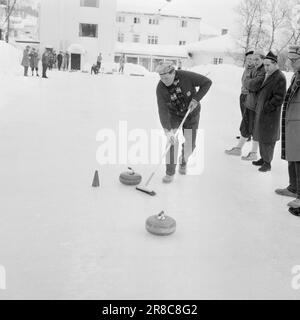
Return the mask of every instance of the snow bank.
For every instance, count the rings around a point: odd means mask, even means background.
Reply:
[[[243,72],[243,68],[233,65],[225,64],[217,65],[210,64],[206,65],[194,66],[189,70],[206,76],[211,79],[214,83],[218,83],[219,88],[228,91],[236,92],[237,88],[241,88],[241,79]]]
[[[21,64],[22,56],[22,51],[7,43],[3,41],[0,41],[0,74],[18,74],[22,73],[22,68]]]

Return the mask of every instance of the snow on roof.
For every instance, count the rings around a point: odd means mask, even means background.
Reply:
[[[212,35],[219,36],[221,32],[222,31],[218,29],[207,24],[202,21],[201,22],[200,29],[200,33],[203,35]]]
[[[186,46],[170,45],[155,45],[135,43],[123,42],[125,43],[117,42],[115,48],[115,52],[118,53],[137,54],[148,55],[161,56],[178,57],[185,58],[187,57],[187,53]]]
[[[143,14],[157,14],[181,17],[186,17],[202,19],[199,10],[191,6],[187,5],[186,0],[173,0],[169,2],[165,0],[160,0],[152,1],[154,0],[149,1],[143,0],[135,1],[137,0],[118,0],[117,5],[117,11],[120,12],[145,13]]]
[[[238,47],[238,45],[237,41],[230,36],[230,34],[226,34],[218,37],[214,37],[206,40],[196,42],[191,44],[187,46],[187,50],[190,52],[197,52],[201,51],[208,52],[232,52],[237,53],[242,52],[242,49]]]

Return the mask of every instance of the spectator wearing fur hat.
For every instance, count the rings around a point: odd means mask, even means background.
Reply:
[[[185,142],[182,147],[182,151],[180,159],[180,164],[179,173],[183,175],[187,174],[187,164],[189,159],[196,147],[196,139],[200,116],[201,107],[200,102],[207,93],[212,84],[211,80],[204,76],[196,73],[180,70],[176,71],[172,62],[161,62],[158,66],[156,70],[160,78],[156,91],[159,114],[161,124],[165,131],[168,141],[172,145],[166,159],[166,175],[163,179],[163,183],[172,183],[176,170],[179,143],[175,136],[176,132],[189,109],[192,110],[183,126],[183,133],[185,138]]]
[[[260,166],[259,171],[266,172],[271,170],[271,163],[273,159],[274,151],[276,142],[280,140],[280,119],[282,106],[286,92],[286,79],[283,73],[279,70],[277,57],[271,50],[267,55],[264,61],[264,65],[266,72],[265,79],[258,93],[253,139],[259,142],[259,146],[261,159],[253,162],[253,165]]]
[[[246,98],[245,105],[245,110],[241,124],[240,129],[241,134],[241,138],[237,146],[229,150],[224,151],[226,154],[236,156],[242,156],[242,149],[249,138],[253,135],[255,122],[256,110],[257,98],[258,92],[265,78],[265,74],[266,74],[263,62],[265,57],[264,53],[261,51],[255,51],[253,55],[253,60],[255,68],[251,71],[250,75],[246,76],[244,83],[245,88],[249,91]],[[252,149],[246,157],[242,157],[242,160],[251,161],[256,161],[257,159],[258,145],[259,147],[258,141],[252,140]]]
[[[300,46],[291,46],[289,49],[288,58],[294,71],[294,75],[289,88],[285,97],[282,115],[282,159],[288,161],[289,185],[286,189],[277,189],[275,192],[280,195],[296,198],[296,199],[288,204],[291,213],[297,216],[300,216]]]

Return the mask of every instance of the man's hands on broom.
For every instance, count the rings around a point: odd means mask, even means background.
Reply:
[[[165,133],[169,144],[170,143],[171,145],[175,145],[177,142],[178,141],[178,137],[176,137],[176,130],[172,129],[170,130],[165,130]]]
[[[189,106],[190,113],[191,113],[198,107],[199,103],[199,102],[194,99],[193,98]]]

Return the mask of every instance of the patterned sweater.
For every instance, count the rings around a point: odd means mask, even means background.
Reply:
[[[206,94],[212,85],[212,81],[205,76],[192,72],[180,70],[176,72],[174,83],[168,88],[161,80],[159,83],[156,90],[160,121],[163,128],[168,130],[172,129],[170,121],[171,117],[184,118],[190,103],[193,99],[199,102],[198,106],[190,116],[192,117],[200,112],[200,101]]]

